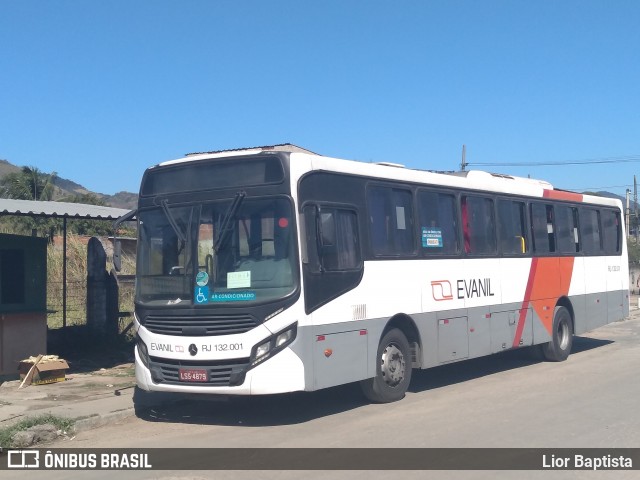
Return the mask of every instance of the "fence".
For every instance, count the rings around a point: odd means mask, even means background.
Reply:
[[[87,325],[87,276],[88,272],[87,255],[87,244],[89,238],[70,235],[67,242],[66,295],[66,316],[64,305],[63,272],[63,254],[60,241],[49,245],[47,253],[47,295],[48,329],[58,329],[64,326],[72,326]],[[118,307],[120,312],[133,312],[134,284],[134,275],[118,275],[119,289],[119,303]],[[135,256],[123,256],[123,273],[135,273]],[[122,314],[120,318],[120,326],[119,331],[123,331],[132,318]],[[105,273],[111,268],[110,259],[105,266]]]
[[[66,322],[66,326],[86,325],[86,313],[87,283],[85,279],[84,281],[67,281]],[[47,292],[48,328],[53,329],[62,328],[64,324],[63,282],[50,282],[47,285]],[[125,275],[118,278],[119,288],[119,312],[132,312],[134,304],[135,283],[133,275]],[[131,317],[124,315],[120,318],[120,326],[119,331],[123,331],[131,321]]]
[[[119,310],[120,312],[118,333],[124,333],[128,331],[133,320],[132,314],[134,307],[135,285],[135,275],[119,275],[118,278],[119,302]]]
[[[84,281],[67,281],[66,321],[67,326],[86,325],[86,280]],[[63,283],[49,281],[47,285],[47,292],[48,328],[54,329],[63,327],[64,310],[63,295]]]

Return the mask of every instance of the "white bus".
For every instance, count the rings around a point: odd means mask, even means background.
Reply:
[[[629,308],[628,264],[621,201],[558,190],[547,182],[481,172],[437,173],[410,169],[394,164],[375,164],[329,158],[304,152],[283,152],[274,147],[191,155],[147,169],[140,188],[135,309],[137,385],[147,391],[248,395],[314,390],[359,381],[366,397],[375,403],[403,399],[414,368],[427,368],[524,347],[534,347],[549,361],[564,361],[572,350],[572,336],[627,317]]]

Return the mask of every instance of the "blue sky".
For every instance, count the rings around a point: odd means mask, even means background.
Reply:
[[[192,152],[291,142],[324,155],[368,161],[398,162],[414,168],[458,170],[463,143],[467,145],[467,161],[475,168],[546,179],[558,187],[572,189],[604,189],[623,195],[640,166],[640,1],[545,0],[337,1],[220,0],[198,1],[54,1],[0,1],[0,157],[18,165],[31,165],[73,180],[97,192],[137,191],[145,167]],[[473,166],[478,163],[586,162],[591,160],[613,162],[563,166]]]

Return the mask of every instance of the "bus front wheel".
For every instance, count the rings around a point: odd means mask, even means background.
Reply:
[[[571,315],[565,307],[560,306],[555,308],[553,321],[551,341],[540,346],[543,357],[549,361],[559,362],[567,359],[571,351],[573,340],[573,325]]]
[[[375,403],[387,403],[397,401],[404,397],[411,379],[412,367],[411,350],[406,336],[398,329],[390,329],[382,338],[379,344],[376,356],[376,376],[361,382],[361,388],[366,398]]]

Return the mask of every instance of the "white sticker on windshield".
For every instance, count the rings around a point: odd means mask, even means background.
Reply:
[[[231,289],[234,288],[246,288],[251,286],[251,271],[241,271],[239,272],[229,272],[227,275],[227,288]]]

